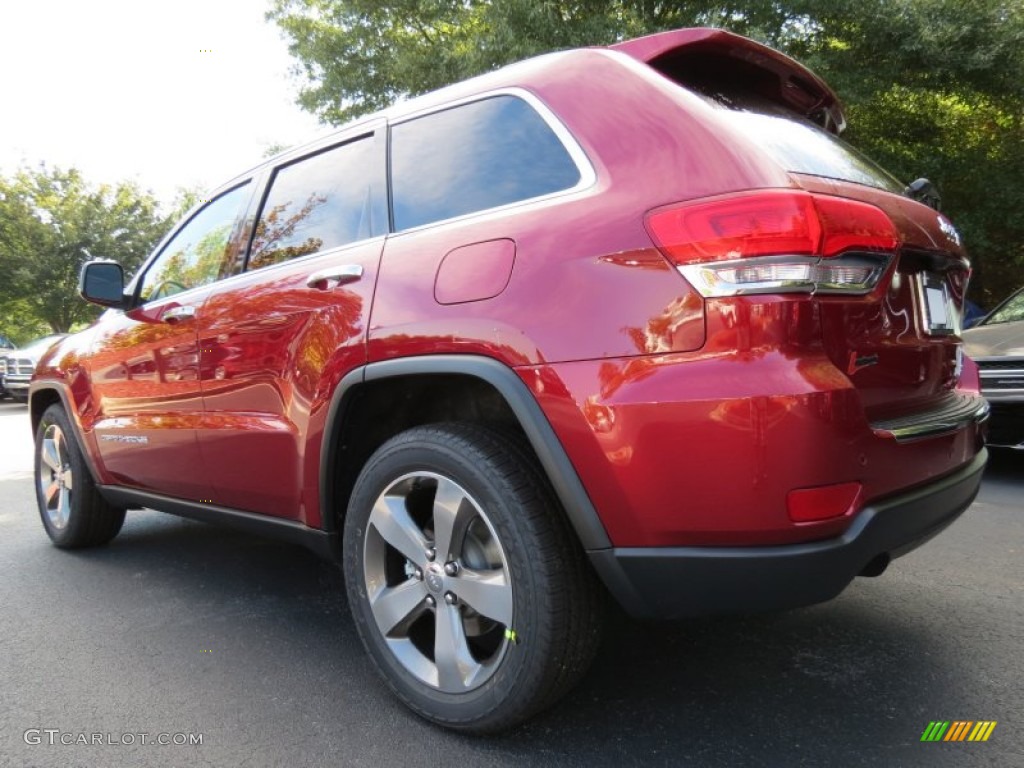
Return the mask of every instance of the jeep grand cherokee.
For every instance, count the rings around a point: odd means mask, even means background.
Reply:
[[[598,645],[602,598],[609,594],[635,616],[670,617],[785,609],[831,599],[860,574],[870,576],[956,519],[977,492],[985,459],[977,369],[961,355],[959,320],[969,268],[958,233],[943,215],[905,195],[903,185],[836,138],[845,121],[835,93],[807,68],[771,49],[720,30],[690,29],[532,59],[403,103],[273,159],[223,185],[173,229],[127,285],[117,263],[93,262],[83,268],[81,293],[110,309],[92,328],[62,341],[42,360],[30,392],[39,508],[46,531],[60,548],[103,544],[117,534],[128,508],[143,507],[241,526],[305,544],[342,564],[355,625],[382,679],[416,712],[442,725],[478,733],[509,727],[554,702],[582,676]]]

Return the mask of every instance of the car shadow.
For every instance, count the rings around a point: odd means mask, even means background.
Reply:
[[[989,460],[985,473],[985,480],[993,480],[1024,485],[1024,450],[1018,450],[1007,448],[989,448]]]
[[[379,728],[381,743],[394,742],[395,723],[404,735],[393,745],[425,743],[471,752],[491,764],[623,765],[678,764],[781,764],[798,755],[809,765],[876,765],[881,744],[888,763],[914,764],[921,731],[930,719],[946,716],[952,694],[969,684],[958,665],[950,662],[949,640],[931,619],[923,620],[906,594],[908,585],[883,579],[859,580],[844,595],[829,604],[775,615],[704,619],[665,624],[636,622],[611,609],[603,648],[587,677],[571,694],[548,711],[506,735],[477,740],[435,728],[406,711],[376,679],[349,618],[340,569],[302,549],[225,529],[144,511],[131,514],[122,534],[107,548],[72,553],[75,561],[114,576],[130,592],[133,582],[146,584],[148,604],[155,598],[186,600],[194,612],[193,619],[208,623],[245,622],[245,638],[269,636],[268,645],[297,650],[273,661],[275,696],[290,700],[289,723],[316,722],[336,696],[376,714],[363,728]],[[268,669],[259,648],[251,647],[245,665],[231,673],[245,677],[248,669]],[[258,682],[256,678],[233,682],[230,688],[244,690]]]

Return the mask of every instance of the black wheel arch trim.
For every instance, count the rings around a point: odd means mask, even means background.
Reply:
[[[73,429],[79,450],[96,486],[100,485],[100,475],[94,457],[87,448],[77,411],[73,407],[73,402],[67,390],[67,386],[58,382],[44,380],[31,382],[28,397],[30,421],[34,440],[38,421],[32,417],[32,401],[35,394],[41,391],[56,392]],[[44,410],[40,412],[40,419]]]
[[[511,368],[494,359],[472,355],[429,355],[369,363],[346,374],[334,391],[328,411],[320,459],[320,496],[324,532],[333,532],[336,528],[335,516],[328,512],[333,506],[333,492],[329,479],[336,461],[336,447],[335,430],[341,427],[339,416],[343,414],[350,396],[358,386],[388,378],[414,376],[445,375],[461,375],[475,377],[492,386],[503,397],[518,421],[538,458],[542,468],[550,481],[583,548],[589,551],[611,548],[611,542],[597,512],[576,471],[545,415],[526,385]]]

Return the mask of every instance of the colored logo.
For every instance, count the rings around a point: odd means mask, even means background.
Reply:
[[[996,721],[931,721],[923,732],[920,740],[924,742],[951,741],[988,741],[997,723]]]

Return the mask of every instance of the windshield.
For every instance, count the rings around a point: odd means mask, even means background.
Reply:
[[[1024,320],[1024,290],[1020,290],[1002,305],[1000,306],[981,323],[983,325],[991,325]]]
[[[731,123],[747,137],[765,150],[788,171],[848,181],[875,187],[899,194],[905,194],[905,185],[875,163],[833,134],[773,103],[753,97],[738,97],[713,94],[709,98],[716,106],[732,111]]]

